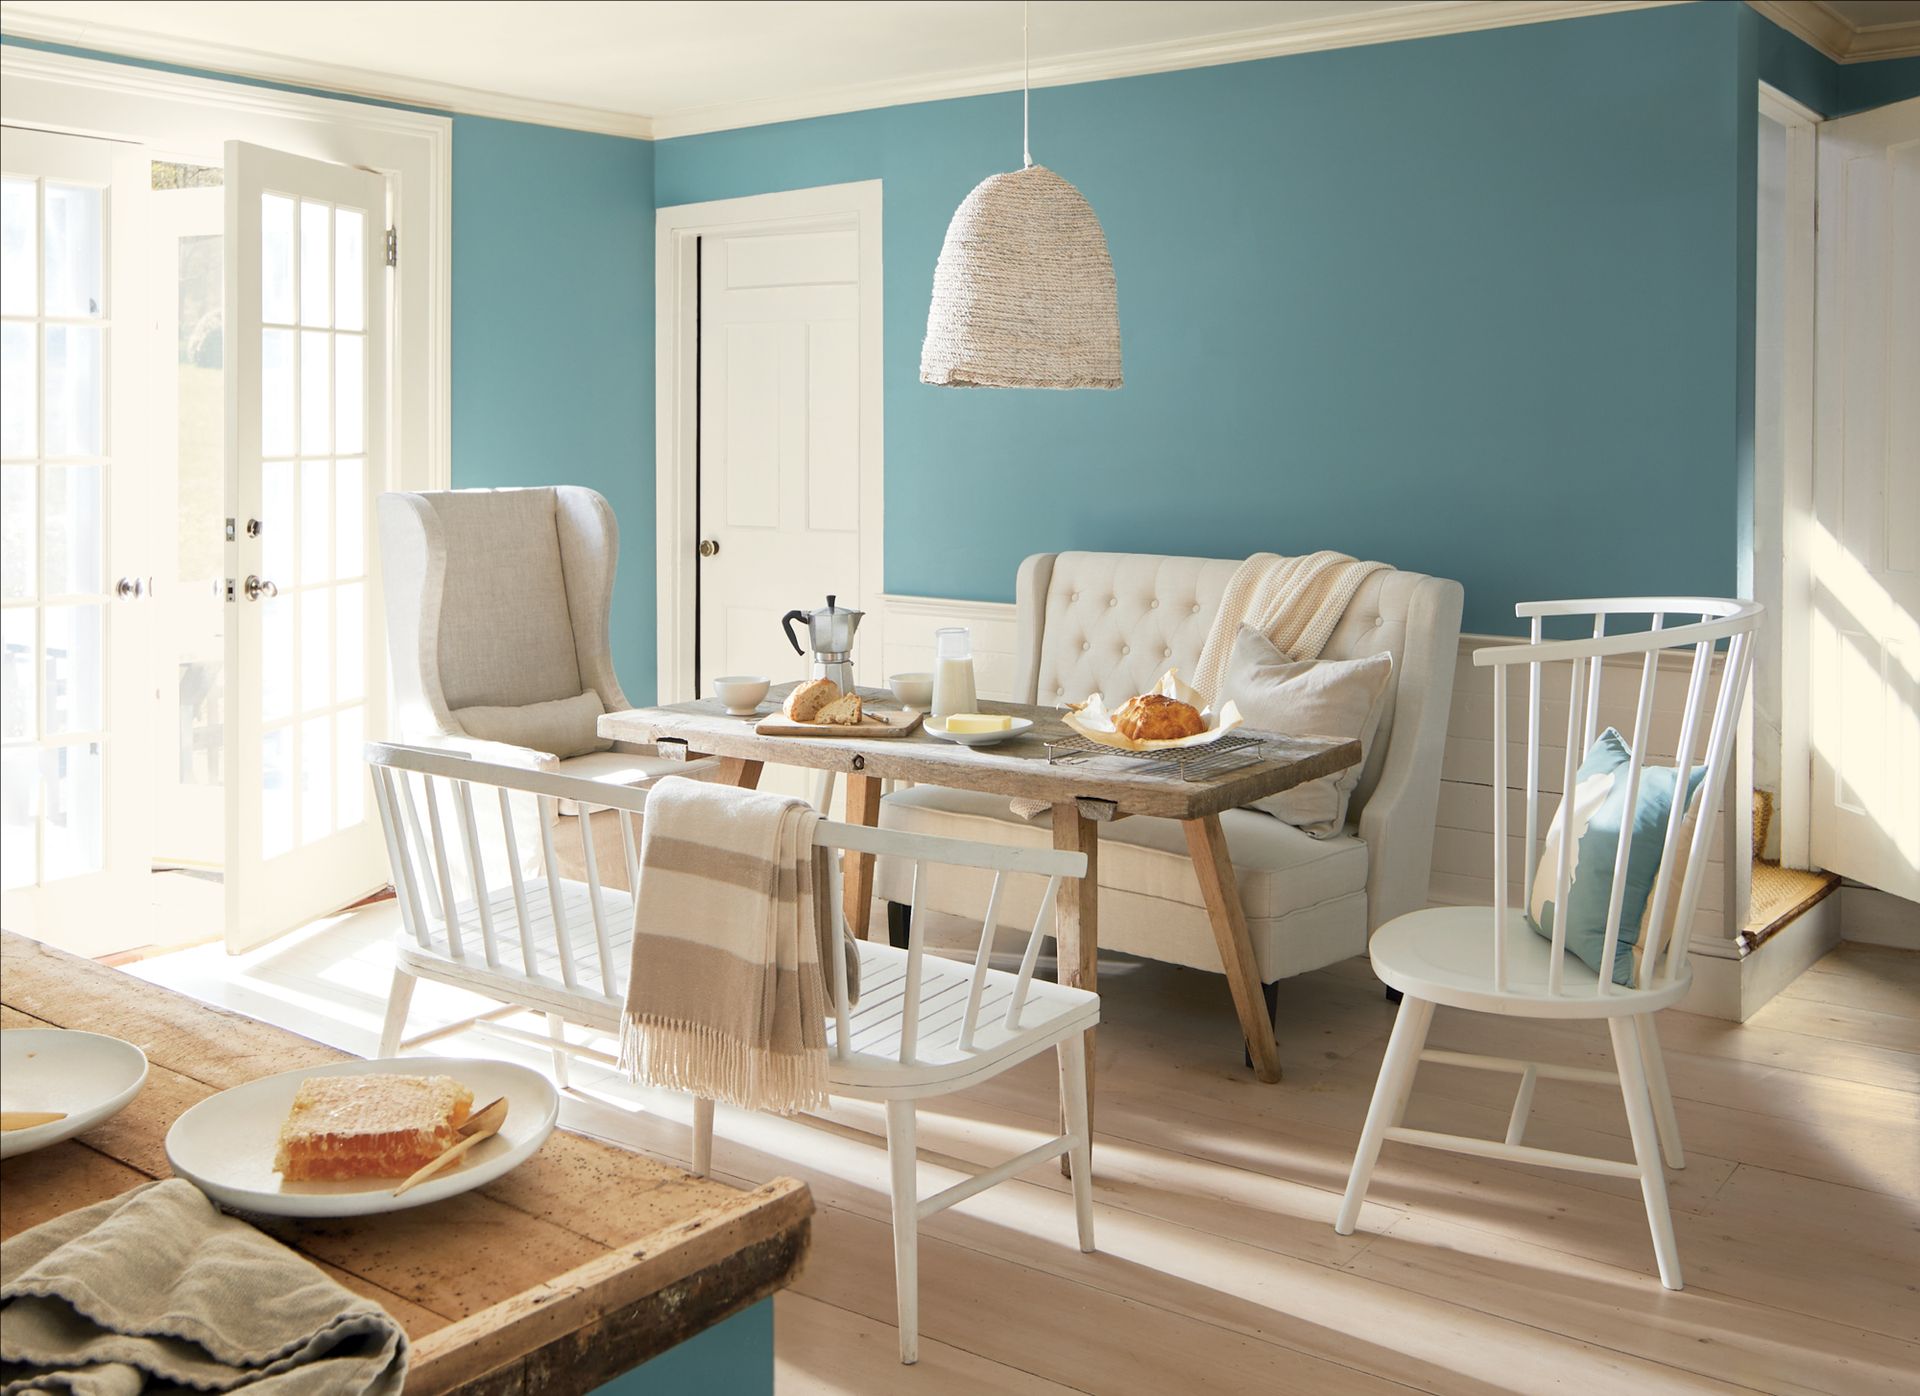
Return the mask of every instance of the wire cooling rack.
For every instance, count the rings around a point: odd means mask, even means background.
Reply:
[[[1174,772],[1184,781],[1204,780],[1268,760],[1268,743],[1257,736],[1232,733],[1199,747],[1167,748],[1145,751],[1128,751],[1100,744],[1076,733],[1045,742],[1049,764],[1074,764],[1098,757],[1114,757],[1140,762]]]

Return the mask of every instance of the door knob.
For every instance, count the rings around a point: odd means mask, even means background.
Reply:
[[[248,575],[244,588],[249,600],[258,601],[263,595],[270,598],[277,597],[277,585],[271,581],[262,579],[254,575]]]
[[[719,541],[713,539],[703,539],[698,546],[698,555],[703,558],[711,558],[717,555],[720,549]]]
[[[115,595],[124,600],[137,599],[143,594],[144,588],[141,579],[123,577],[117,581],[115,588]]]

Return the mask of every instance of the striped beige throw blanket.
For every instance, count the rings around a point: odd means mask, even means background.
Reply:
[[[1293,558],[1259,552],[1242,563],[1230,580],[1210,629],[1192,679],[1193,686],[1211,699],[1217,695],[1237,631],[1243,623],[1259,631],[1296,662],[1318,658],[1360,586],[1375,572],[1389,568],[1384,562],[1362,562],[1336,551],[1322,551]]]
[[[831,1011],[831,990],[822,971],[823,940],[840,952],[839,919],[829,904],[826,853],[813,847],[818,817],[805,801],[671,776],[649,792],[640,850],[629,988],[620,1039],[620,1063],[633,1079],[753,1109],[789,1113],[825,1105],[827,1079],[825,1016]],[[856,994],[857,957],[849,954],[849,991]]]

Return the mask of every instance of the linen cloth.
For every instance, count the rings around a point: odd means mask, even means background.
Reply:
[[[1295,661],[1318,659],[1357,591],[1371,574],[1388,568],[1388,563],[1359,561],[1337,551],[1326,550],[1287,558],[1269,553],[1256,553],[1238,566],[1223,595],[1190,682],[1211,700],[1219,699],[1222,679],[1241,624],[1251,626]]]
[[[402,1390],[409,1354],[400,1324],[373,1302],[349,1292],[300,1256],[240,1220],[223,1215],[189,1182],[173,1179],[148,1184],[32,1228],[0,1245],[0,1393],[55,1392],[83,1396],[242,1390],[281,1396],[394,1396]]]
[[[642,834],[627,1001],[621,1032],[621,1065],[634,1079],[745,1107],[787,1113],[823,1107],[827,1094],[826,1016],[832,1004],[822,967],[825,953],[842,953],[848,961],[849,999],[857,994],[857,953],[833,931],[840,923],[829,898],[825,851],[813,847],[819,817],[804,800],[670,776],[652,787]]]

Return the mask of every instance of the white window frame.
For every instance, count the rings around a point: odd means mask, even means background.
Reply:
[[[450,118],[5,45],[0,48],[0,121],[12,125],[135,143],[161,157],[221,166],[225,140],[240,139],[296,154],[377,170],[387,177],[391,223],[397,232],[399,257],[394,273],[390,341],[389,488],[423,490],[451,487],[451,122]]]
[[[884,626],[884,510],[882,181],[872,180],[661,208],[656,212],[656,701],[664,703],[693,699],[698,496],[697,471],[698,241],[703,236],[852,228],[859,236],[860,525],[858,539],[862,593],[854,604],[866,612],[865,629],[876,638],[863,655],[880,656]],[[859,663],[861,683],[879,682],[869,658]]]

